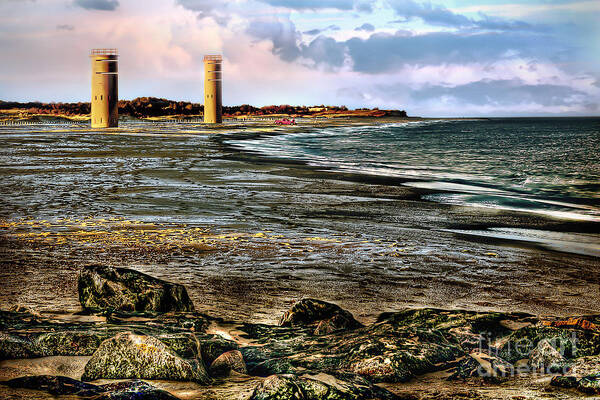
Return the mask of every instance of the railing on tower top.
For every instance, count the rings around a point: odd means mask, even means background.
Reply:
[[[203,60],[206,61],[222,61],[222,56],[220,55],[205,55]]]
[[[92,49],[90,54],[91,56],[98,55],[118,55],[118,50],[115,48],[104,48],[100,49]]]

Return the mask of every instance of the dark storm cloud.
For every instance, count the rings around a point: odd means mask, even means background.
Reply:
[[[360,26],[356,28],[355,27],[355,31],[361,31],[372,32],[376,29],[375,28],[372,24],[368,23],[365,23]]]
[[[475,105],[489,105],[504,106],[533,103],[548,107],[553,106],[564,106],[583,102],[586,98],[587,94],[566,86],[545,84],[535,85],[526,84],[518,79],[511,80],[483,80],[453,87],[435,86],[426,87],[412,93],[411,97],[418,101],[438,99],[442,96],[451,96],[460,102]]]
[[[75,0],[74,4],[81,7],[85,9],[94,10],[112,11],[116,9],[119,5],[119,0]]]
[[[455,13],[442,5],[434,4],[427,2],[422,3],[411,0],[389,0],[388,3],[395,12],[402,19],[392,22],[405,22],[418,17],[426,23],[431,25],[462,28],[472,28],[502,30],[539,30],[544,28],[539,27],[535,27],[523,21],[516,21],[487,16],[486,14],[480,13],[480,19],[472,19],[460,14]]]

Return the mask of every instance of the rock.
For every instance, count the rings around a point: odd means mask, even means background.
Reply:
[[[577,388],[580,391],[587,394],[600,394],[600,374],[586,376],[579,380]]]
[[[105,392],[99,396],[94,398],[93,400],[178,400],[178,398],[166,391],[157,388],[143,381],[136,380],[134,381],[113,383],[99,386]]]
[[[44,375],[40,376],[32,376],[17,378],[3,383],[11,388],[20,388],[44,391],[54,396],[75,395],[88,398],[92,396],[94,400],[176,400],[178,398],[165,391],[158,389],[147,383],[139,380],[114,383],[103,385],[94,385],[63,376],[57,376]]]
[[[284,327],[289,326],[318,325],[315,334],[331,333],[336,330],[350,330],[363,326],[359,322],[355,320],[351,313],[334,304],[314,299],[304,299],[295,303],[289,310],[284,313],[279,322],[279,325]]]
[[[557,373],[559,372],[564,373],[568,371],[569,367],[567,360],[555,349],[547,339],[542,339],[531,353],[528,364],[532,369],[550,373]]]
[[[297,400],[306,399],[298,384],[296,376],[290,375],[272,375],[267,378],[255,388],[249,400]]]
[[[489,354],[485,352],[473,351],[468,356],[461,360],[455,369],[453,374],[449,378],[450,380],[480,377],[492,382],[500,382],[514,375],[515,371],[513,365],[502,359],[494,355]]]
[[[550,384],[552,386],[560,387],[565,388],[574,388],[578,386],[579,380],[580,379],[575,376],[565,376],[557,375],[552,377]]]
[[[0,360],[13,359],[18,359],[39,357],[42,355],[42,351],[36,343],[29,338],[11,334],[0,332]]]
[[[360,325],[350,314],[350,318],[346,313],[338,313],[328,319],[320,321],[314,331],[314,335],[320,335],[329,334],[336,331],[341,330],[350,330],[362,325]]]
[[[247,374],[246,364],[245,364],[242,353],[238,350],[231,350],[221,355],[211,363],[209,371],[212,376],[225,376],[229,375],[231,371],[234,371],[241,374]]]
[[[301,377],[290,374],[284,375],[273,375],[268,377],[255,388],[249,400],[343,400],[374,399],[386,400],[399,399],[397,396],[386,390],[378,387],[369,385],[361,386],[337,380],[335,378],[326,376],[331,382],[325,382],[321,380],[305,377]]]
[[[45,391],[55,396],[65,395],[92,396],[97,395],[103,391],[98,386],[79,381],[65,376],[58,376],[42,375],[40,376],[27,376],[14,379],[4,382],[5,385],[14,388],[20,388]]]
[[[458,358],[465,355],[455,339],[445,336],[442,332],[431,329],[422,329],[397,323],[392,320],[386,320],[368,326],[347,331],[336,331],[325,337],[312,335],[310,331],[303,331],[296,328],[273,328],[270,332],[264,325],[257,328],[247,324],[240,328],[259,343],[263,343],[264,338],[268,338],[262,346],[251,346],[240,348],[250,374],[261,376],[276,374],[325,373],[337,376],[343,373],[357,374],[373,382],[401,382],[406,381],[417,375],[446,369]]]
[[[167,282],[130,269],[105,266],[95,265],[84,267],[80,274],[78,285],[80,303],[83,309],[90,312],[112,311],[116,310],[130,312],[153,311],[158,312],[181,311],[194,311],[194,307],[184,286]]]
[[[77,331],[67,330],[65,331],[43,333],[37,336],[35,340],[44,356],[88,356],[92,355],[102,342],[103,340],[107,339],[108,334],[91,331]]]
[[[199,344],[202,360],[209,366],[218,356],[231,350],[236,350],[240,347],[235,341],[225,339],[218,335],[196,335]]]
[[[86,365],[82,381],[92,381],[98,379],[149,379],[183,381],[192,381],[203,384],[209,383],[209,379],[203,364],[201,360],[187,360],[183,359],[156,338],[149,336],[136,335],[129,332],[125,332],[104,341],[94,353]]]
[[[515,331],[508,336],[500,349],[499,356],[506,360],[513,363],[521,359],[529,358],[539,342],[545,339],[556,349],[559,349],[564,358],[568,360],[576,357],[589,356],[600,354],[600,333],[588,330],[549,327],[543,326],[530,326]]]

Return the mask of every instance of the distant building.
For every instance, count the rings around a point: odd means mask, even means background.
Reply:
[[[92,62],[91,119],[91,127],[96,128],[114,127],[118,126],[118,56],[117,49],[92,49],[90,55]]]
[[[222,55],[206,55],[204,58],[204,123],[222,123]]]

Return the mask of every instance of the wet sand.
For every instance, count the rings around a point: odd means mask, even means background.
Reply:
[[[598,312],[597,300],[600,293],[600,258],[551,250],[540,243],[463,234],[452,230],[480,231],[490,227],[530,229],[598,235],[598,223],[552,219],[544,216],[480,208],[445,205],[421,200],[430,190],[402,186],[398,180],[321,171],[295,162],[282,163],[238,151],[222,143],[229,136],[206,136],[195,126],[139,124],[104,134],[77,131],[2,133],[1,169],[2,207],[0,304],[4,307],[20,304],[41,310],[74,311],[78,306],[75,281],[80,266],[90,263],[122,265],[186,285],[199,309],[225,318],[272,322],[296,299],[309,296],[336,302],[367,322],[381,312],[410,307],[430,306],[488,310],[524,311],[539,315],[568,315]],[[258,124],[252,128],[234,125],[229,135],[280,133],[286,129]]]
[[[451,230],[484,230],[488,228],[516,228],[598,235],[598,223],[563,220],[515,212],[437,204],[422,199],[430,190],[407,187],[395,180],[326,172],[296,163],[271,160],[239,152],[223,143],[222,137],[204,135],[205,128],[190,126],[169,127],[139,125],[104,134],[84,131],[0,131],[0,187],[4,195],[0,201],[0,308],[7,309],[19,303],[42,313],[67,314],[78,311],[77,276],[82,265],[94,263],[128,267],[186,286],[198,311],[229,320],[274,323],[295,299],[311,297],[333,302],[352,312],[363,323],[371,322],[382,312],[423,306],[488,311],[521,311],[539,315],[565,316],[600,313],[600,258],[553,249],[541,243],[462,234]],[[262,134],[276,128],[259,125],[253,129]]]

